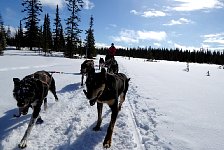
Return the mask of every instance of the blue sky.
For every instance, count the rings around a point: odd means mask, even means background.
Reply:
[[[84,8],[80,13],[81,19],[80,28],[86,31],[89,27],[90,16],[93,15],[94,21],[94,31],[95,41],[97,46],[109,46],[113,42],[116,47],[144,47],[149,46],[153,47],[170,48],[197,49],[203,48],[213,50],[224,50],[224,0],[100,0],[84,0],[85,4]],[[19,20],[22,19],[25,13],[21,13],[22,8],[21,1],[15,0],[0,0],[0,12],[4,21],[4,25],[16,28],[19,26]],[[49,13],[52,26],[55,13],[56,5],[59,4],[60,8],[59,7],[60,16],[62,20],[63,26],[65,28],[65,20],[69,15],[64,0],[40,0],[43,6],[43,11],[40,24],[43,24],[43,17],[45,13]],[[83,40],[85,37],[85,31],[81,35]]]

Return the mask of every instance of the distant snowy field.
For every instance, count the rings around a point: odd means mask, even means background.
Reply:
[[[164,61],[148,62],[143,59],[132,58],[129,60],[128,58],[116,56],[119,66],[119,71],[131,78],[129,90],[122,109],[119,113],[114,130],[111,150],[159,150],[163,149],[170,150],[224,150],[224,69],[218,69],[219,65],[199,64],[189,63],[190,71],[186,73],[186,63]],[[33,52],[27,51],[8,50],[4,52],[4,56],[0,56],[0,144],[0,150],[16,150],[19,143],[27,127],[31,114],[31,108],[28,115],[17,118],[13,118],[13,114],[17,112],[16,102],[12,96],[13,84],[12,78],[17,77],[22,78],[27,75],[39,70],[55,71],[64,72],[61,74],[52,74],[56,81],[56,85],[59,102],[55,102],[52,94],[49,91],[48,98],[48,109],[45,113],[42,109],[40,113],[45,122],[40,125],[35,125],[28,140],[27,150],[99,150],[103,149],[103,140],[106,133],[111,113],[108,106],[104,105],[103,114],[102,131],[96,132],[92,131],[97,119],[97,114],[96,105],[90,106],[82,91],[85,87],[80,86],[81,77],[80,73],[80,66],[84,59],[71,59],[60,57],[55,53],[53,57],[49,56],[43,56]],[[95,68],[98,69],[98,62],[100,55],[95,60]],[[210,76],[206,76],[209,70]]]

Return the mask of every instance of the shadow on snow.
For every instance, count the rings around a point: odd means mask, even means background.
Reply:
[[[68,92],[73,92],[81,88],[80,83],[81,82],[67,85],[60,90],[61,91],[58,91],[56,92],[60,94]]]
[[[94,150],[97,144],[98,146],[99,142],[102,147],[103,150],[103,142],[105,135],[106,137],[107,128],[109,125],[109,123],[107,123],[101,126],[101,130],[99,131],[93,131],[93,126],[94,128],[97,122],[96,120],[94,123],[88,126],[88,128],[79,135],[78,135],[76,140],[72,143],[69,142],[69,141],[63,145],[60,146],[55,149],[61,150],[65,150],[63,149],[70,150]],[[109,109],[103,116],[102,118],[104,118],[110,114],[108,113],[112,113],[111,112]],[[73,131],[67,131],[70,132],[75,132]],[[97,113],[97,112],[98,111],[94,112]]]
[[[5,139],[3,138],[9,134],[12,130],[17,128],[22,125],[30,119],[31,115],[32,114],[28,114],[17,118],[12,116],[15,114],[18,114],[18,108],[14,108],[14,109],[7,111],[4,116],[0,118],[0,140]]]

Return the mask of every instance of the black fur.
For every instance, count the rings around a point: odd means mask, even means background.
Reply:
[[[104,59],[101,57],[100,56],[99,63],[99,70],[104,67],[104,63],[105,63]]]
[[[49,89],[53,94],[54,96],[56,101],[58,101],[58,98],[56,94],[55,80],[54,79],[48,72],[44,71],[39,71],[25,77],[21,80],[18,78],[13,78],[14,84],[13,95],[17,102],[17,106],[19,107],[19,114],[13,116],[18,117],[22,116],[20,115],[26,115],[28,112],[30,106],[33,110],[33,111],[29,125],[19,145],[20,148],[25,148],[26,146],[27,138],[29,135],[31,131],[32,127],[35,122],[38,123],[42,123],[43,121],[39,115],[41,108],[41,106],[44,101],[45,107],[46,110],[47,97],[46,99]]]
[[[121,110],[122,104],[125,100],[125,97],[128,90],[130,77],[128,79],[126,75],[122,73],[114,74],[107,73],[105,69],[103,68],[100,73],[95,73],[94,70],[90,72],[86,81],[86,86],[87,90],[83,90],[86,96],[89,101],[91,106],[95,104],[96,101],[97,103],[98,116],[97,125],[92,129],[96,131],[100,130],[100,126],[102,121],[102,109],[103,103],[107,103],[111,109],[112,111],[111,119],[107,132],[106,136],[103,143],[104,148],[109,148],[111,145],[113,129],[115,124],[118,113]],[[118,97],[120,97],[120,101],[119,102]]]
[[[83,86],[83,83],[84,77],[85,75],[87,79],[88,72],[94,68],[94,61],[92,60],[86,60],[81,64],[81,68],[80,72],[82,76],[81,79],[81,86]]]
[[[117,61],[113,58],[110,58],[112,59],[108,59],[105,63],[105,66],[107,66],[107,72],[112,73],[118,73],[119,69]]]

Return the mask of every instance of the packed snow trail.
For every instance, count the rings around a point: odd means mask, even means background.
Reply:
[[[59,102],[55,102],[52,94],[49,91],[48,98],[48,108],[46,112],[42,111],[40,114],[44,120],[44,123],[40,125],[35,125],[28,140],[28,144],[26,149],[33,150],[43,150],[47,149],[64,150],[78,150],[76,149],[85,150],[101,150],[103,147],[103,142],[110,119],[111,112],[108,106],[104,104],[103,113],[103,119],[101,127],[102,130],[98,132],[93,131],[92,128],[96,125],[97,115],[97,111],[96,106],[91,107],[83,92],[84,87],[80,87],[80,82],[81,76],[72,74],[53,74],[56,81],[56,87],[60,87],[57,92],[59,98]],[[142,138],[139,132],[137,119],[132,110],[132,106],[128,100],[136,97],[136,93],[132,94],[132,84],[127,95],[127,99],[123,106],[122,110],[120,111],[115,125],[111,149],[116,150],[124,149],[133,150],[140,150],[148,147],[143,146],[145,138]],[[28,125],[31,110],[30,108],[29,114],[18,119],[18,127],[12,129],[6,137],[2,140],[1,145],[2,149],[17,149],[17,146],[23,135]],[[68,68],[74,68],[73,61],[71,64],[67,63],[64,65]],[[52,68],[56,68],[63,66],[62,64],[58,65],[55,63]],[[80,62],[77,66],[80,66]]]

